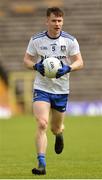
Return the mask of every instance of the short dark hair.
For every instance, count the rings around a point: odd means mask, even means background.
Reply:
[[[63,17],[64,13],[63,12],[60,8],[56,7],[51,7],[47,9],[47,13],[46,14],[48,18],[51,14],[52,12],[55,16],[59,17],[57,16]]]

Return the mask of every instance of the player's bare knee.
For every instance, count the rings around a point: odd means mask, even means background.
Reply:
[[[39,121],[39,128],[45,130],[47,129],[47,125],[48,125],[47,121],[44,119],[43,119]]]

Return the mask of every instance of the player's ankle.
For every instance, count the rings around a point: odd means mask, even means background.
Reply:
[[[39,165],[37,166],[42,167],[46,167],[45,154],[40,153],[40,155],[39,153],[37,159],[38,157],[38,161]]]

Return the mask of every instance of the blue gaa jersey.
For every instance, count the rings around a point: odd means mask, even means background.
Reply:
[[[76,55],[76,54],[80,53],[79,45],[77,41],[74,37],[63,31],[61,31],[60,36],[56,38],[53,38],[49,37],[46,31],[43,32],[31,37],[31,38],[28,45],[27,50],[26,52],[32,56],[34,56],[34,61],[37,62],[38,62],[49,57],[55,57],[59,59],[61,62],[62,60],[64,64],[69,65],[71,64],[70,60],[70,56]],[[34,83],[34,89],[37,89],[45,91],[50,93],[59,94],[69,94],[69,77],[70,73],[68,73],[61,77],[57,79],[55,78],[48,78],[44,76],[44,77],[38,72],[36,72],[36,75]]]

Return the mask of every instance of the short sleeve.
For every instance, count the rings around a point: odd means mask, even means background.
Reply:
[[[31,38],[28,45],[26,52],[31,55],[34,56],[37,54],[36,47],[35,42],[34,44],[33,38]]]
[[[69,55],[72,56],[77,54],[80,53],[80,48],[77,40],[75,39],[72,41],[71,42],[69,51]]]

